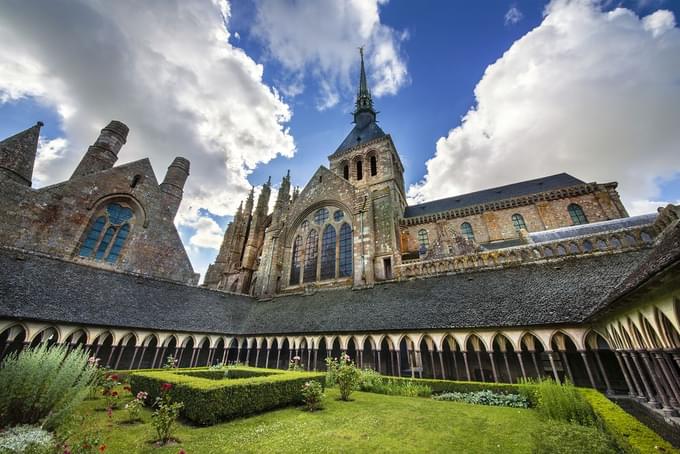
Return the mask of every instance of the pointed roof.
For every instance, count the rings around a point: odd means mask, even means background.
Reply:
[[[0,142],[0,168],[8,170],[14,179],[30,186],[31,184],[34,162],[36,157],[40,132],[43,123],[38,121],[35,125],[25,130],[5,139]]]
[[[333,158],[339,156],[349,149],[372,140],[386,136],[384,132],[377,124],[376,118],[377,114],[373,107],[373,103],[367,81],[364,62],[363,47],[360,47],[360,78],[355,105],[355,109],[353,113],[354,119],[354,127],[336,150],[330,157]]]

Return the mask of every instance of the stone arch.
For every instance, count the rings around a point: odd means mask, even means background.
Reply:
[[[159,337],[154,333],[150,333],[142,340],[141,347],[141,352],[140,352],[137,365],[133,364],[131,368],[141,369],[152,368],[156,360],[159,353]]]
[[[419,337],[418,348],[419,363],[420,368],[419,373],[420,377],[437,378],[437,369],[435,359],[435,354],[438,354],[436,343],[430,335],[426,334]],[[441,377],[441,367],[439,373]]]
[[[465,350],[468,361],[467,360],[468,370],[465,371],[470,373],[470,378],[475,381],[480,381],[484,382],[493,380],[493,373],[487,347],[484,342],[482,337],[476,333],[470,333],[466,336],[465,343]],[[470,362],[471,357],[475,359]]]
[[[69,331],[64,333],[64,338],[63,343],[67,345],[72,348],[79,346],[83,347],[87,345],[89,337],[88,331],[84,328],[77,327]]]
[[[285,369],[287,368],[289,363],[292,358],[292,354],[293,350],[292,351],[291,343],[288,337],[284,337],[282,342],[281,340],[280,354],[280,358],[281,363],[280,368]]]
[[[522,366],[515,352],[513,343],[509,337],[499,331],[493,337],[491,342],[493,355],[491,362],[493,367],[492,372],[495,372],[496,381],[511,383],[515,382],[519,377],[526,378],[526,374],[522,363]]]
[[[629,392],[629,384],[621,369],[621,364],[606,337],[596,330],[592,329],[587,332],[584,337],[584,344],[586,348],[581,354],[582,358],[588,378],[589,383],[583,385],[605,390],[610,394],[614,391]]]
[[[181,349],[179,354],[178,363],[178,367],[183,368],[190,367],[193,359],[194,350],[195,346],[195,338],[191,335],[187,335],[181,345]]]
[[[415,344],[411,337],[407,334],[403,334],[399,336],[398,343],[399,347],[398,364],[401,370],[401,374],[406,373],[414,377],[417,369],[417,362],[415,358]],[[405,365],[407,369],[404,369]]]
[[[210,361],[210,365],[224,364],[225,360],[226,346],[227,344],[224,337],[220,336],[215,344],[215,347],[211,356]]]
[[[551,350],[548,354],[551,367],[556,380],[563,382],[567,379],[578,386],[582,386],[587,383],[587,378],[580,368],[575,367],[579,354],[576,345],[576,341],[568,332],[561,330],[556,330],[551,336],[550,344]]]
[[[454,336],[448,333],[441,337],[438,347],[442,372],[442,378],[447,379],[453,379],[458,380],[465,375],[465,370],[461,368],[464,364],[464,361],[460,346]]]
[[[207,366],[209,361],[211,342],[210,338],[208,336],[204,336],[196,346],[197,351],[196,351],[194,360],[191,367]]]
[[[138,352],[138,334],[135,332],[128,332],[122,337],[117,346],[118,352],[116,360],[113,366],[114,369],[131,369]]]
[[[148,227],[149,222],[146,210],[141,202],[134,196],[128,193],[112,193],[99,198],[94,201],[87,207],[88,211],[92,211],[97,210],[101,207],[115,202],[122,202],[130,206],[139,220],[139,224],[145,228]]]
[[[658,324],[661,328],[663,335],[666,340],[667,346],[672,349],[676,349],[680,348],[680,333],[675,327],[672,323],[670,319],[661,311],[657,309],[656,312],[657,312]]]
[[[363,368],[369,368],[375,370],[379,369],[377,363],[378,359],[377,355],[378,353],[372,337],[366,335],[362,341],[362,350],[360,354],[361,366]]]
[[[56,326],[47,326],[42,329],[38,331],[31,337],[30,342],[30,346],[33,347],[37,346],[39,344],[46,342],[50,345],[53,345],[59,342],[60,338],[60,329]]]
[[[530,331],[526,331],[520,336],[519,349],[522,364],[524,364],[524,371],[527,377],[541,379],[546,376],[545,363],[547,355],[544,343],[538,335]]]
[[[28,333],[26,326],[20,323],[15,323],[6,327],[0,334],[0,362],[5,357],[11,354],[20,352],[23,349]]]

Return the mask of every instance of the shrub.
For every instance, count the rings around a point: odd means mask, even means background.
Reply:
[[[428,397],[432,394],[432,390],[428,385],[422,384],[407,380],[397,380],[383,376],[377,372],[371,369],[365,369],[360,372],[359,385],[359,389],[362,391],[390,395],[413,397]]]
[[[27,425],[22,425],[13,427],[4,432],[0,432],[0,453],[8,453],[48,454],[53,452],[55,443],[52,435],[45,430],[39,427]]]
[[[671,452],[676,452],[673,447],[655,432],[596,390],[579,388],[579,392],[593,408],[599,424],[616,442],[623,449],[628,453]]]
[[[555,420],[575,423],[582,425],[593,425],[595,422],[595,416],[593,410],[580,392],[570,383],[561,384],[551,380],[542,380],[535,385],[535,389],[537,397],[537,410],[544,418]]]
[[[132,422],[136,421],[140,419],[141,410],[144,405],[144,403],[148,396],[148,393],[143,391],[139,391],[136,395],[134,399],[124,406],[128,414],[128,421]]]
[[[302,388],[302,396],[307,410],[311,412],[315,411],[322,408],[324,393],[322,386],[319,382],[314,380],[310,380],[305,383]]]
[[[0,369],[0,427],[4,427],[22,424],[36,424],[41,423],[46,430],[53,430],[64,421],[87,395],[97,369],[88,365],[88,356],[84,351],[79,349],[69,352],[65,346],[48,347],[45,343],[33,349],[26,349],[18,354],[13,353],[4,360]]]
[[[572,423],[554,421],[548,425],[541,425],[539,429],[531,433],[533,444],[532,452],[535,454],[570,454],[577,453],[600,454],[608,454],[620,452],[610,437],[593,426],[584,426]]]
[[[342,353],[339,360],[332,359],[327,362],[329,368],[340,391],[340,400],[347,401],[352,392],[358,387],[360,380],[360,371],[359,371],[346,353]]]
[[[118,405],[119,393],[114,388],[121,384],[120,380],[119,382],[120,377],[116,373],[108,372],[105,376],[102,385],[102,394],[105,398],[106,404],[106,409],[111,410],[115,409]]]
[[[157,397],[154,405],[156,409],[152,415],[152,423],[157,434],[159,441],[164,444],[171,440],[172,430],[180,411],[184,405],[180,402],[172,402],[172,398],[169,392],[172,388],[172,384],[165,383],[160,386],[160,395]]]
[[[168,356],[167,355],[166,360],[163,365],[163,369],[173,369],[178,367],[178,359],[174,358],[173,354]]]
[[[528,408],[529,402],[525,397],[518,394],[497,394],[487,390],[468,393],[461,393],[457,392],[440,394],[433,397],[435,400],[450,401],[456,401],[479,405],[498,406],[503,406],[517,408]]]
[[[264,411],[283,406],[302,402],[301,388],[304,383],[310,380],[319,381],[323,386],[324,374],[320,373],[277,371],[253,368],[242,368],[245,373],[256,373],[260,376],[245,378],[233,378],[217,380],[191,376],[173,371],[161,371],[135,372],[130,375],[130,381],[134,392],[148,389],[150,398],[154,399],[160,395],[158,388],[163,383],[171,383],[173,387],[170,393],[175,401],[181,401],[185,405],[181,412],[182,416],[197,424],[208,425],[221,421]],[[237,369],[231,369],[228,374],[242,372]]]
[[[360,371],[359,382],[358,386],[361,391],[381,393],[377,390],[380,390],[384,386],[385,382],[385,378],[379,373],[372,369],[366,368],[361,370]]]

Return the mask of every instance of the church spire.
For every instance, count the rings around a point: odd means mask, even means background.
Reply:
[[[356,100],[354,114],[355,123],[361,123],[360,118],[362,113],[367,112],[368,114],[367,119],[370,120],[375,121],[376,112],[374,111],[373,106],[372,98],[368,87],[366,74],[365,70],[363,46],[359,48],[361,63],[360,68],[360,76],[359,87]]]

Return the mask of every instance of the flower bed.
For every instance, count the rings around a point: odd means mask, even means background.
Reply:
[[[157,396],[162,383],[168,383],[173,385],[169,393],[174,401],[185,403],[181,412],[182,416],[197,424],[204,425],[211,425],[221,421],[256,413],[279,407],[302,402],[301,389],[308,380],[315,380],[324,385],[326,374],[320,373],[276,371],[277,370],[240,367],[229,369],[229,378],[218,379],[195,376],[194,370],[190,376],[185,370],[172,370],[133,372],[129,377],[133,393],[147,391],[152,402]],[[245,378],[230,378],[237,374],[250,375]]]

